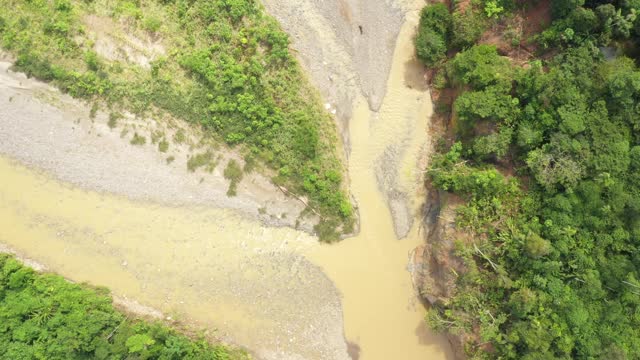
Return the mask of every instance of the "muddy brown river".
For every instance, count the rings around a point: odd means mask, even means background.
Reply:
[[[350,127],[352,152],[349,159],[350,185],[358,204],[361,220],[361,234],[335,245],[321,245],[311,235],[288,228],[270,228],[226,210],[201,207],[167,207],[79,189],[57,181],[47,174],[24,166],[6,157],[0,157],[0,242],[69,279],[109,287],[115,294],[161,310],[164,314],[207,329],[216,337],[250,348],[258,357],[268,359],[347,359],[345,339],[358,345],[361,360],[392,359],[454,359],[445,338],[432,333],[424,323],[424,309],[413,291],[408,265],[410,252],[423,241],[417,220],[406,239],[396,240],[392,218],[374,174],[376,162],[389,145],[402,143],[401,161],[388,167],[398,172],[398,187],[411,195],[411,207],[416,209],[424,198],[418,164],[424,159],[428,143],[427,128],[432,109],[428,90],[408,83],[407,74],[414,65],[411,38],[416,23],[415,14],[406,23],[401,31],[388,84],[388,90],[380,112],[372,113],[363,98],[359,98]]]

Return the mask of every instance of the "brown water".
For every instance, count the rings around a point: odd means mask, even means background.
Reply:
[[[356,106],[355,115],[350,124],[352,151],[349,163],[350,167],[351,189],[358,202],[361,219],[361,231],[358,236],[334,245],[310,249],[309,255],[312,260],[321,265],[337,285],[344,295],[345,328],[348,339],[361,346],[361,359],[417,359],[453,359],[450,347],[443,337],[435,335],[424,325],[424,309],[415,296],[407,267],[410,251],[425,241],[416,223],[406,239],[396,240],[391,215],[377,184],[374,170],[376,162],[388,146],[395,145],[404,148],[400,164],[388,164],[390,169],[397,167],[399,179],[398,184],[402,189],[412,195],[414,210],[424,198],[422,187],[422,176],[418,167],[428,140],[427,136],[428,121],[432,113],[431,99],[427,89],[407,83],[414,70],[412,35],[417,21],[414,13],[402,28],[396,48],[387,91],[380,113],[372,113],[362,98]]]
[[[407,74],[413,67],[411,37],[416,22],[415,13],[403,27],[398,42],[386,97],[380,113],[371,113],[363,99],[359,100],[350,126],[352,147],[349,163],[352,190],[358,202],[361,219],[361,234],[332,246],[319,245],[312,237],[288,228],[268,228],[224,210],[200,208],[173,208],[135,202],[122,198],[80,190],[60,183],[43,174],[25,168],[7,159],[0,158],[0,242],[72,279],[110,287],[116,293],[208,327],[216,326],[220,336],[250,347],[261,355],[276,359],[292,358],[325,359],[341,358],[343,350],[341,318],[333,283],[342,295],[345,336],[361,348],[360,359],[453,359],[444,337],[433,335],[424,324],[424,310],[414,294],[407,266],[410,251],[423,242],[416,225],[405,240],[396,240],[390,213],[376,182],[374,165],[387,146],[402,143],[400,164],[389,164],[399,172],[398,186],[412,195],[412,207],[416,208],[423,197],[417,165],[422,156],[427,136],[428,119],[432,111],[428,91],[407,83]]]

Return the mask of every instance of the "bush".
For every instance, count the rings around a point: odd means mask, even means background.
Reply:
[[[160,28],[162,24],[162,22],[159,18],[152,16],[148,16],[150,17],[145,17],[142,26],[144,29],[152,33],[156,33]]]
[[[488,22],[486,16],[479,10],[471,7],[462,12],[456,12],[453,14],[451,38],[449,45],[449,49],[462,49],[474,45],[488,26]]]
[[[422,9],[418,31],[415,41],[416,50],[418,58],[428,66],[432,66],[442,60],[446,57],[447,42],[451,28],[452,18],[448,10],[444,4],[440,3],[429,5]]]
[[[451,63],[450,68],[451,76],[456,82],[471,86],[475,89],[482,89],[491,85],[503,87],[508,92],[511,88],[511,84],[513,80],[513,71],[509,59],[499,55],[495,46],[491,45],[477,45],[457,54]]]
[[[242,170],[236,160],[232,159],[228,162],[224,171],[224,175],[225,179],[230,180],[230,184],[227,193],[228,196],[237,196],[237,187],[238,183],[242,180],[243,174]]]
[[[169,148],[169,142],[165,140],[167,139],[162,139],[158,144],[158,150],[163,153],[167,152]]]
[[[195,172],[198,168],[206,166],[206,170],[210,172],[214,169],[217,164],[214,161],[213,153],[209,151],[201,154],[197,154],[189,158],[187,162],[187,169],[191,172]]]
[[[448,39],[451,29],[452,21],[452,17],[445,4],[441,3],[428,5],[421,10],[419,28],[419,32],[427,30],[431,30],[440,35],[446,40]]]
[[[109,119],[107,123],[107,124],[110,129],[114,129],[117,125],[118,120],[122,119],[122,114],[121,114],[117,112],[111,112],[109,115]]]

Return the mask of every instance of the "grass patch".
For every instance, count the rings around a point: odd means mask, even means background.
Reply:
[[[225,179],[230,180],[230,184],[227,193],[228,196],[237,196],[237,184],[241,181],[243,177],[243,173],[242,169],[239,165],[236,160],[232,159],[228,162],[224,171],[224,175]]]
[[[90,111],[89,116],[91,120],[94,120],[96,118],[97,112],[99,109],[99,105],[95,102],[93,102]]]
[[[139,133],[134,133],[134,135],[130,142],[132,145],[141,146],[146,144],[146,139],[145,137],[138,134]]]
[[[186,142],[186,135],[184,131],[185,130],[180,129],[174,134],[173,141],[177,144],[182,144]]]
[[[8,254],[0,254],[0,317],[2,321],[2,330],[0,334],[0,358],[9,359],[192,359],[234,360],[251,358],[243,351],[209,343],[203,337],[195,340],[183,335],[159,322],[150,322],[134,318],[114,309],[109,291],[104,288],[94,288],[69,282],[60,276],[52,274],[39,274],[30,268],[24,266]]]
[[[168,142],[164,139],[163,139],[159,141],[158,146],[158,150],[163,153],[165,153],[168,151],[169,147],[169,142]]]
[[[117,112],[112,112],[109,114],[109,118],[107,124],[110,129],[115,129],[113,128],[117,127],[118,121],[119,120],[123,118],[122,114],[121,114]],[[95,113],[92,107],[90,116],[92,113],[94,118],[95,117]],[[97,108],[96,106],[96,110],[97,112]]]

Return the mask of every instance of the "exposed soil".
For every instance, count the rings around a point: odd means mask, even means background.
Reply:
[[[152,39],[149,35],[145,38],[136,37],[121,30],[126,26],[117,24],[110,18],[91,15],[83,19],[86,26],[89,32],[89,37],[94,44],[94,50],[101,56],[111,61],[121,61],[139,65],[144,68],[149,68],[151,62],[167,54],[159,39]]]

